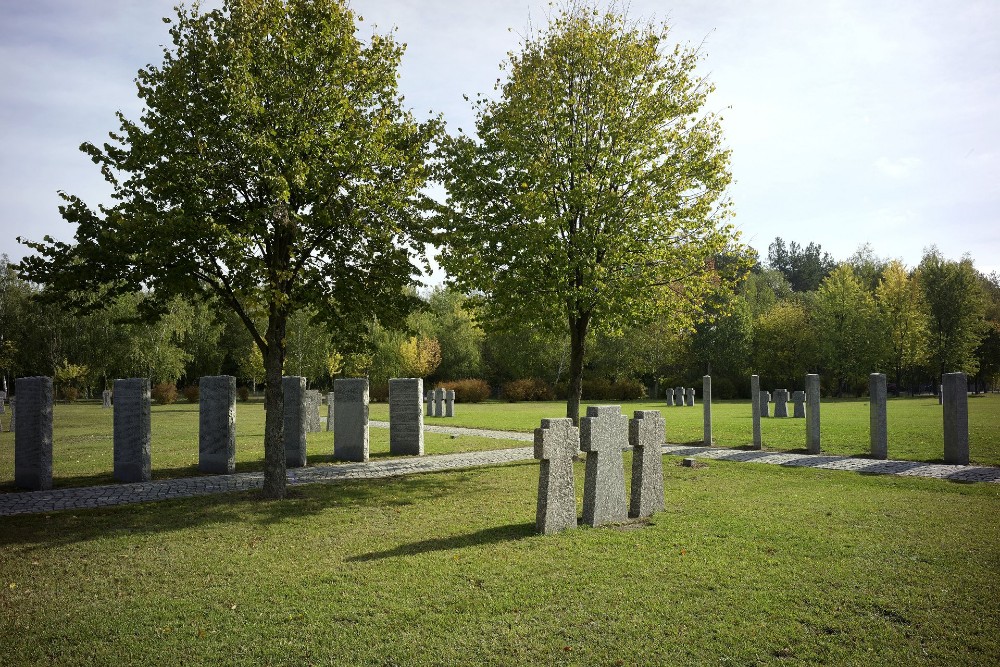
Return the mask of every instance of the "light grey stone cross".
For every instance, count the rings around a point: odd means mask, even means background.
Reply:
[[[629,517],[645,517],[664,509],[664,495],[662,457],[662,446],[665,442],[665,421],[659,411],[634,411],[634,417],[629,423],[629,442],[633,448],[631,490]]]
[[[621,413],[621,406],[587,406],[587,416],[580,420],[581,449],[587,453],[584,493],[583,522],[591,526],[596,526],[624,521],[627,517],[627,505],[625,493],[622,451],[628,443],[628,418]]]
[[[543,419],[539,428],[534,430],[534,457],[541,461],[540,465],[536,519],[536,531],[542,534],[551,534],[577,526],[576,498],[574,481],[573,458],[579,449],[580,443],[579,429],[574,427],[571,418],[558,419]]]
[[[788,389],[776,389],[774,395],[774,418],[784,418],[788,417],[787,406],[789,395]]]

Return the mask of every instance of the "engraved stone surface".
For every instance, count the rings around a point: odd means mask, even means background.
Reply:
[[[753,439],[753,448],[758,450],[762,449],[761,419],[760,404],[760,384],[758,375],[751,375],[751,401],[752,417]]]
[[[567,529],[575,528],[577,524],[576,497],[574,482],[573,458],[579,449],[580,443],[579,429],[574,427],[571,418],[557,419],[542,419],[540,428],[534,430],[534,458],[541,460],[536,515],[536,530],[542,534],[551,534]]]
[[[445,395],[445,410],[444,417],[454,417],[455,394],[455,390],[446,390]]]
[[[363,462],[368,461],[369,455],[369,386],[367,378],[335,379],[336,404],[335,409],[334,458],[348,461]]]
[[[580,419],[581,450],[587,452],[584,494],[583,523],[593,526],[624,521],[627,517],[627,502],[625,493],[622,451],[628,444],[628,418],[621,413],[621,406],[588,406],[586,416]]]
[[[220,474],[233,474],[235,470],[236,438],[236,378],[232,376],[204,376],[199,382],[199,468],[201,472]]]
[[[445,390],[442,388],[435,389],[434,402],[434,416],[439,417],[444,417],[444,408]]]
[[[943,377],[944,458],[945,464],[969,465],[970,460],[968,413],[968,386],[966,373],[945,373]]]
[[[806,396],[804,391],[794,391],[791,398],[793,405],[793,418],[805,418],[805,406]]]
[[[104,389],[102,393],[102,408],[112,408],[112,391],[108,389]]]
[[[870,406],[870,450],[872,458],[881,459],[887,459],[887,383],[885,374],[872,373],[869,380]]]
[[[114,480],[121,482],[146,482],[151,480],[151,411],[150,380],[146,378],[133,378],[129,379],[115,379],[114,385],[113,434],[114,446]]]
[[[630,504],[629,509],[629,516],[635,518],[648,516],[665,508],[662,460],[662,447],[665,442],[665,421],[658,410],[634,411],[634,417],[629,423],[629,442],[633,448]]]
[[[389,380],[389,425],[390,453],[398,455],[424,455],[423,409],[423,381],[419,378],[397,378]]]
[[[306,394],[306,378],[299,376],[287,376],[282,378],[283,400],[283,417],[284,449],[287,468],[296,468],[305,466],[307,462],[306,445],[308,400]]]
[[[703,378],[703,443],[707,446],[713,445],[712,424],[712,416],[711,411],[712,395],[711,376],[705,375]]]
[[[820,440],[820,376],[816,374],[810,374],[806,376],[805,389],[807,400],[806,423],[806,448],[808,454],[817,454],[821,453]]]
[[[777,389],[774,393],[774,418],[788,418],[787,405],[789,397],[789,393],[787,389]]]
[[[335,392],[327,392],[327,416],[326,431],[331,432],[333,431],[334,418]]]
[[[764,391],[759,391],[760,414],[762,418],[769,418],[769,405],[771,398],[770,392]]]
[[[11,399],[12,426],[15,408],[19,414],[21,424],[16,428],[14,440],[14,482],[17,487],[33,491],[48,490],[52,489],[52,460],[53,456],[52,433],[53,411],[53,383],[50,377],[27,377],[15,379],[15,392],[18,400]]]

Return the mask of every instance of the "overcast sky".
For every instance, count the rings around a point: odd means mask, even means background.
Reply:
[[[669,21],[675,41],[704,45],[703,69],[717,86],[710,108],[721,113],[735,180],[730,192],[743,238],[766,258],[768,244],[777,236],[803,245],[814,240],[839,260],[848,258],[861,244],[870,243],[879,256],[899,258],[912,267],[932,243],[952,260],[970,252],[980,271],[1000,271],[1000,8],[998,0],[683,0],[674,2],[630,1],[630,17]],[[14,237],[72,239],[73,229],[58,216],[58,189],[97,203],[109,194],[98,170],[77,148],[82,141],[103,142],[108,131],[116,129],[115,110],[135,119],[140,111],[133,81],[138,68],[161,61],[168,28],[159,18],[173,14],[170,0],[3,0],[0,5],[0,251],[17,260],[26,252]],[[442,112],[450,130],[473,128],[473,114],[462,94],[491,93],[499,65],[531,23],[544,25],[549,3],[525,0],[457,1],[354,0],[353,7],[382,33],[395,25],[398,39],[409,44],[401,71],[401,89],[419,118]]]

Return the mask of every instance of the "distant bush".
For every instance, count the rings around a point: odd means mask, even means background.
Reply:
[[[614,382],[601,378],[596,379],[584,379],[582,389],[582,399],[592,401],[607,401],[616,400],[621,401],[642,399],[646,396],[646,389],[644,384],[637,380],[621,380]],[[568,397],[568,383],[561,383],[555,387],[557,398],[564,400]]]
[[[502,385],[501,390],[501,397],[510,402],[529,401],[546,401],[555,400],[556,394],[552,387],[544,381],[536,378],[522,379],[507,382]]]
[[[198,403],[200,396],[200,387],[197,385],[189,385],[184,388],[182,392],[186,400],[190,403]]]
[[[177,398],[177,389],[174,383],[160,383],[153,386],[151,390],[151,398],[158,403],[162,405],[173,404]]]
[[[435,387],[455,391],[455,399],[457,403],[481,403],[490,397],[491,389],[489,385],[484,381],[480,379],[464,379],[454,381],[440,382]]]
[[[387,402],[389,397],[389,383],[379,383],[377,384],[370,385],[369,392],[369,400],[372,402]]]
[[[240,386],[237,390],[238,399],[242,402],[249,402],[250,393],[249,388]]]
[[[79,390],[74,387],[67,386],[60,389],[60,393],[63,399],[69,402],[75,402],[79,395]]]

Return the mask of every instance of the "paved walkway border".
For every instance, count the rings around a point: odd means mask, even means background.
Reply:
[[[0,494],[0,516],[41,513],[70,509],[87,509],[230,492],[260,489],[263,483],[263,472],[249,472],[230,475],[202,476],[120,484]],[[854,457],[801,454],[666,444],[663,448],[663,454],[720,460],[857,472],[867,474],[927,477],[958,482],[1000,483],[1000,467],[989,467],[933,464],[898,460],[878,460]],[[452,454],[373,460],[366,463],[320,465],[288,470],[288,485],[340,482],[344,480],[385,478],[420,473],[509,464],[533,459],[533,447],[515,448]],[[533,440],[532,434],[428,425],[424,429],[430,432],[525,441]],[[371,427],[387,428],[388,422],[372,422]]]

